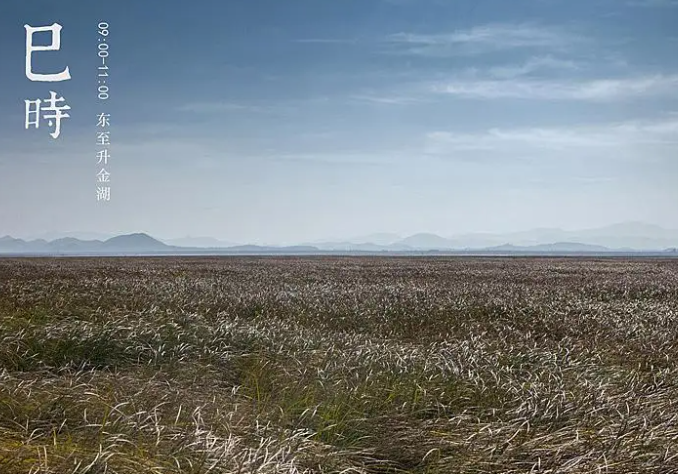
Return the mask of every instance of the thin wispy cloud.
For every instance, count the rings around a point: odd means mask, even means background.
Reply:
[[[589,40],[582,35],[563,27],[557,26],[548,27],[526,23],[520,24],[493,24],[478,26],[465,30],[460,30],[448,33],[426,34],[407,33],[403,32],[391,35],[385,41],[392,46],[391,52],[424,56],[472,55],[516,49],[546,49],[550,51],[566,51],[577,45],[585,44]]]
[[[428,101],[422,97],[417,97],[402,95],[380,95],[358,94],[350,97],[350,100],[361,103],[368,103],[378,105],[413,105],[426,103]]]
[[[492,76],[498,78],[510,79],[530,75],[536,73],[570,71],[576,71],[582,68],[581,64],[574,60],[562,59],[554,57],[550,55],[544,56],[537,56],[529,58],[525,62],[511,65],[506,65],[496,66],[489,68],[488,73]]]
[[[176,111],[200,114],[243,113],[281,115],[288,115],[293,114],[308,106],[321,106],[330,103],[330,98],[323,96],[317,96],[298,99],[279,99],[273,102],[268,103],[244,102],[234,102],[221,100],[207,101],[195,101],[183,103],[175,108]]]
[[[533,80],[529,79],[511,80],[454,80],[443,83],[431,85],[431,92],[449,95],[461,98],[478,99],[570,100],[577,101],[608,101],[627,100],[657,96],[678,96],[678,75],[666,75],[658,74],[651,76],[609,79],[581,80]]]
[[[627,151],[632,148],[645,150],[653,146],[667,147],[678,144],[678,118],[670,117],[663,120],[649,121],[633,121],[596,125],[553,128],[528,128],[506,129],[494,128],[481,133],[461,133],[438,131],[428,133],[425,138],[426,152],[430,154],[447,154],[468,151],[486,151],[502,155],[539,150],[548,150],[564,152],[580,151],[595,152],[605,150]],[[640,160],[646,160],[651,158],[641,153],[634,155]],[[562,154],[553,155],[545,154],[539,156],[545,159],[551,156],[562,158]],[[600,154],[602,158],[613,158],[618,155]]]

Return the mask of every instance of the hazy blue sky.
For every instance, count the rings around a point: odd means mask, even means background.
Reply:
[[[144,232],[167,238],[202,234],[244,243],[295,242],[379,232],[452,234],[470,231],[507,231],[546,226],[582,228],[635,219],[678,228],[678,0],[485,0],[257,0],[72,2],[4,0],[0,10],[0,234],[29,235],[47,231]],[[36,53],[34,63],[39,72],[56,72],[69,65],[72,80],[53,84],[29,82],[24,73],[26,23],[39,27],[55,22],[63,25],[61,52]],[[46,98],[50,89],[63,94],[71,108],[58,140],[51,139],[46,128],[24,130],[24,99]],[[111,202],[96,202],[96,113],[111,113]],[[110,23],[110,99],[103,105],[97,98],[97,22]]]

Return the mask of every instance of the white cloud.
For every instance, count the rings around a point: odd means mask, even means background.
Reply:
[[[575,71],[581,68],[580,64],[572,60],[565,60],[548,55],[546,56],[536,56],[529,59],[521,64],[508,65],[491,67],[488,72],[492,77],[507,79],[519,77],[542,71],[550,71],[561,70]]]
[[[295,113],[305,106],[320,106],[330,103],[330,97],[317,96],[298,99],[294,99],[278,100],[274,102],[266,103],[242,103],[219,100],[211,101],[200,101],[188,102],[180,105],[175,108],[176,111],[204,114],[227,112],[236,112],[266,114],[277,114],[287,115]]]
[[[485,99],[522,99],[545,100],[608,101],[612,101],[653,96],[678,95],[678,75],[659,75],[615,79],[575,80],[566,81],[560,80],[531,80],[527,79],[513,80],[454,80],[443,83],[434,84],[430,90],[435,93],[446,94],[462,98]]]
[[[584,43],[588,41],[585,37],[561,27],[545,27],[526,23],[521,24],[492,24],[474,27],[470,29],[440,34],[422,34],[400,33],[389,36],[386,41],[397,47],[400,53],[428,56],[446,56],[456,54],[478,54],[519,48],[561,50],[566,50],[575,45]]]
[[[539,151],[567,151],[605,152],[601,156],[611,157],[606,152],[617,151],[631,152],[641,150],[656,149],[657,146],[667,149],[678,145],[678,117],[669,117],[663,120],[651,121],[634,121],[573,127],[551,128],[493,129],[480,133],[459,133],[440,131],[428,133],[425,138],[426,152],[430,154],[448,154],[463,151],[482,151],[503,154],[514,154],[518,152],[531,153]],[[647,155],[635,154],[638,159],[650,159]],[[561,153],[552,156],[562,157]],[[550,156],[546,154],[538,156]]]
[[[421,98],[403,95],[353,95],[349,99],[360,102],[365,102],[380,105],[411,105],[424,103],[425,101]]]

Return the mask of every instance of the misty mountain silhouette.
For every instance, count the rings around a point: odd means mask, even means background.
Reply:
[[[135,234],[117,236],[104,241],[94,240],[82,240],[70,237],[62,238],[51,241],[41,240],[26,241],[21,239],[17,239],[7,236],[0,238],[0,253],[56,254],[119,253],[135,253],[158,252],[166,251],[172,248],[146,234],[139,233]]]
[[[500,233],[479,232],[453,235],[446,237],[431,233],[421,233],[397,240],[386,246],[373,246],[373,250],[408,250],[415,249],[438,250],[458,249],[479,250],[495,248],[507,245],[526,248],[545,245],[559,247],[577,248],[567,243],[579,243],[599,247],[598,251],[602,251],[602,247],[609,249],[656,251],[675,247],[678,243],[678,230],[665,229],[659,226],[640,222],[626,222],[603,227],[573,231],[554,228],[539,228],[520,232]],[[366,245],[373,245],[374,242],[367,244],[362,240],[350,240],[346,241],[319,242],[313,245],[325,250],[358,250]]]
[[[168,245],[144,233],[133,234],[116,236],[104,241],[94,240],[81,240],[71,237],[58,239],[50,242],[43,240],[28,241],[7,236],[0,238],[0,254],[37,255],[137,255],[160,254],[203,254],[211,249],[195,247],[181,247]],[[315,246],[270,247],[251,245],[243,245],[224,248],[230,253],[240,254],[275,253],[306,253],[319,251]],[[212,249],[217,251],[222,249]]]
[[[435,234],[425,233],[419,233],[406,238],[399,241],[397,244],[406,246],[411,248],[424,249],[444,249],[451,248],[451,241]]]
[[[144,233],[136,233],[134,234],[117,236],[102,242],[102,248],[109,250],[124,251],[130,250],[133,251],[162,251],[172,248]]]
[[[551,244],[546,244],[530,246],[518,246],[507,244],[500,246],[486,248],[487,251],[502,251],[525,252],[609,252],[613,250],[606,247],[579,243],[575,242],[558,242]]]
[[[144,233],[138,233],[116,236],[106,240],[83,240],[71,237],[60,238],[52,241],[42,240],[24,240],[8,236],[0,237],[0,254],[85,255],[205,254],[274,254],[345,253],[423,252],[535,253],[629,253],[646,252],[677,253],[678,232],[647,224],[634,222],[618,224],[602,228],[577,231],[566,231],[558,229],[539,229],[509,234],[492,234],[486,233],[466,234],[448,238],[431,233],[420,233],[401,239],[393,234],[372,234],[381,241],[391,243],[381,245],[371,242],[333,242],[282,247],[249,245],[209,247],[169,245]],[[224,243],[212,238],[200,238],[202,244],[213,242]]]

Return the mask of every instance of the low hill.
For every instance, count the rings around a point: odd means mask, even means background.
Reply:
[[[163,243],[144,233],[136,233],[134,234],[117,236],[107,240],[102,243],[101,248],[108,251],[123,251],[142,252],[165,251],[173,248]]]

